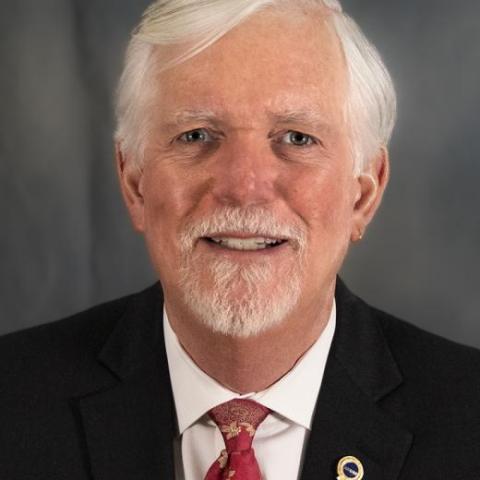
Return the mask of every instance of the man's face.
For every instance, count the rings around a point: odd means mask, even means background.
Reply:
[[[149,251],[163,286],[168,309],[187,312],[213,329],[227,334],[245,336],[257,333],[295,315],[311,314],[329,298],[351,237],[359,223],[358,203],[362,193],[361,183],[355,176],[344,112],[347,90],[346,70],[339,42],[321,14],[298,18],[263,13],[253,17],[191,60],[157,75],[154,101],[151,107],[152,122],[146,146],[144,169],[138,175],[126,164],[122,174],[124,190],[133,192],[127,200],[136,228],[144,233]]]

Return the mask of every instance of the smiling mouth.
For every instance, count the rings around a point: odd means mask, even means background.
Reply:
[[[253,251],[276,248],[287,242],[287,240],[278,238],[260,237],[241,238],[233,237],[205,237],[202,239],[212,244],[225,249],[241,251]]]

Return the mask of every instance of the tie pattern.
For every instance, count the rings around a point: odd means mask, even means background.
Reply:
[[[206,475],[205,480],[261,480],[261,473],[252,446],[253,439],[257,428],[270,412],[269,409],[251,400],[243,399],[235,399],[217,406],[209,411],[209,415],[217,425],[221,432],[225,443],[226,449],[222,451],[219,457],[212,465]]]

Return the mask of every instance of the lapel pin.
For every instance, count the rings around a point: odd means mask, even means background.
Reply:
[[[337,480],[362,480],[364,475],[364,471],[362,463],[355,457],[351,456],[346,456],[341,459],[338,463],[337,470],[338,475]]]

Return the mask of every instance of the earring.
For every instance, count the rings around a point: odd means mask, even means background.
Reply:
[[[364,233],[363,231],[359,229],[356,235],[351,241],[355,243],[361,241],[363,238]]]

